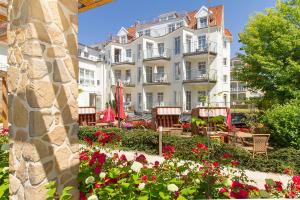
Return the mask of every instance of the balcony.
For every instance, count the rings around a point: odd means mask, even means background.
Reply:
[[[124,88],[129,87],[135,87],[136,83],[135,79],[133,77],[135,76],[129,76],[131,77],[127,77],[121,78],[123,77],[117,77],[112,79],[112,86],[116,86],[117,85],[117,81],[120,80],[122,83]]]
[[[156,63],[169,62],[171,58],[171,50],[167,49],[166,49],[160,48],[162,49],[150,49],[144,50],[143,55],[143,60],[145,63],[149,63],[149,64],[153,63],[154,64]]]
[[[235,87],[231,87],[230,91],[231,89],[231,92],[246,92],[247,90],[247,88],[243,87],[237,87],[239,88]]]
[[[204,56],[208,56],[215,57],[217,54],[217,44],[216,42],[208,41],[210,42],[205,42],[201,43],[197,42],[184,43],[184,45],[183,56],[186,58],[195,59],[200,58]]]
[[[123,66],[125,65],[130,66],[134,66],[135,64],[135,56],[133,55],[130,57],[120,55],[116,55],[112,60],[111,65],[114,66]]]
[[[191,70],[187,70],[185,76],[183,80],[183,83],[216,83],[217,81],[217,75],[216,70],[210,70],[210,72],[202,71],[197,69],[193,69]]]
[[[170,85],[170,82],[168,74],[164,73],[155,73],[151,74],[146,74],[146,79],[143,84],[144,86],[149,85]]]

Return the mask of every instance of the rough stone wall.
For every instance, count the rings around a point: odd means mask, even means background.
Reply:
[[[8,11],[9,24],[7,33],[8,39],[8,62],[9,66],[8,73],[9,107],[10,135],[10,199],[30,199],[34,200],[45,199],[46,192],[45,185],[53,179],[57,182],[58,191],[61,191],[64,186],[69,185],[78,186],[76,181],[79,164],[79,150],[77,134],[78,130],[77,120],[78,116],[77,109],[77,98],[78,94],[77,83],[78,70],[77,51],[77,37],[78,27],[77,23],[78,7],[77,0],[9,0]],[[79,192],[75,191],[74,200]]]

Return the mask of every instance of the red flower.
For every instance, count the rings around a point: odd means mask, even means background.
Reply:
[[[154,165],[156,166],[154,167],[159,167],[160,164],[159,161],[155,161]]]
[[[102,167],[98,165],[99,166],[96,166],[94,170],[95,174],[100,174],[101,172]]]
[[[216,161],[213,163],[213,166],[217,168],[218,167],[220,167],[219,163]]]
[[[296,176],[295,175],[292,179],[293,181],[296,185],[300,185],[300,175]]]
[[[91,138],[87,137],[85,137],[84,140],[88,145],[92,146],[93,144],[93,140]]]
[[[143,182],[147,182],[148,180],[148,176],[147,175],[143,175],[141,178],[142,183]]]
[[[231,163],[232,166],[238,166],[240,163],[238,161],[234,160],[232,160]]]
[[[156,182],[157,178],[156,176],[152,176],[152,181],[155,182]]]
[[[85,154],[87,153],[85,151],[81,151],[83,152],[80,152],[80,160],[88,161],[89,160],[89,156]]]
[[[80,200],[87,200],[86,194],[82,192],[80,192]]]
[[[145,156],[146,155],[141,154],[137,157],[136,158],[135,160],[143,164],[147,164],[148,162]]]
[[[102,186],[102,184],[96,183],[94,187],[97,188],[101,188]]]
[[[226,159],[233,157],[232,156],[232,155],[228,153],[224,153],[223,158]]]
[[[120,161],[126,162],[127,160],[126,156],[123,154],[122,154],[120,158]]]
[[[197,155],[200,153],[198,149],[196,148],[192,148],[192,152]]]
[[[236,181],[234,181],[233,180],[232,185],[231,187],[235,189],[236,188],[243,188],[243,186],[240,182]]]
[[[208,147],[204,144],[197,144],[197,147],[206,151],[208,150]]]
[[[227,188],[223,187],[224,188],[220,188],[219,193],[224,193],[228,191]]]
[[[165,159],[171,159],[173,156],[175,152],[175,147],[170,145],[166,145],[165,147],[164,145],[162,152],[163,150],[163,155]]]

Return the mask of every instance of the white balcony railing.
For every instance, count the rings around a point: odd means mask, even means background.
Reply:
[[[198,42],[194,42],[184,43],[183,48],[184,46],[184,54],[195,53],[206,53],[208,52],[213,53],[217,53],[217,43],[212,41],[208,41],[200,42],[196,41]]]
[[[124,87],[131,87],[135,86],[136,82],[135,76],[133,75],[129,76],[123,77],[113,77],[112,80],[112,85],[115,86],[117,85],[117,81],[121,81]]]
[[[216,70],[210,70],[208,73],[205,68],[204,70],[197,69],[186,70],[185,76],[183,80],[187,82],[190,81],[204,81],[202,82],[209,81],[217,81],[217,74]]]
[[[167,73],[151,73],[153,74],[146,73],[146,78],[144,82],[145,83],[168,83],[170,82],[169,77]]]
[[[135,61],[135,55],[133,55],[130,57],[119,55],[115,55],[113,61],[112,59],[112,64],[116,64],[129,63],[134,63]]]
[[[147,49],[143,51],[143,58],[146,59],[155,59],[155,58],[159,59],[161,58],[166,59],[170,58],[171,54],[171,50],[169,49],[160,48],[156,48],[154,49]]]

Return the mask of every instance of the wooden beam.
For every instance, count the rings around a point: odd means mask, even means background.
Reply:
[[[101,0],[97,2],[96,3],[90,4],[87,6],[85,6],[81,8],[79,8],[79,12],[82,13],[80,12],[84,12],[91,9],[101,6],[108,3],[112,2],[114,0]],[[82,4],[87,3],[85,4],[89,3],[87,1],[83,1],[84,3]]]
[[[7,129],[8,127],[8,97],[7,80],[7,76],[3,77],[2,78],[2,114],[3,124],[3,128]]]

